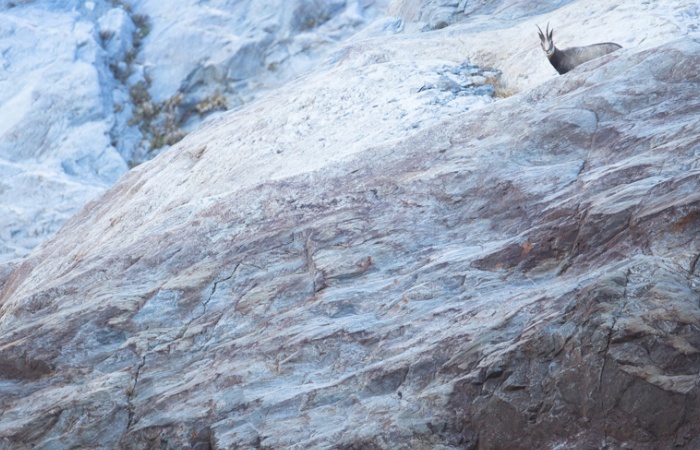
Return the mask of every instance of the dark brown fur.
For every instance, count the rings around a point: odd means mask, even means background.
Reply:
[[[553,38],[553,29],[549,30],[548,24],[545,33],[538,27],[542,48],[545,52],[550,62],[559,74],[564,74],[581,64],[617,50],[622,47],[614,43],[602,43],[580,47],[573,47],[561,50],[554,45]]]

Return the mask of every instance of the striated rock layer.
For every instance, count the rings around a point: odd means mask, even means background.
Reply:
[[[361,42],[340,56],[331,68],[208,124],[157,158],[132,170],[102,197],[89,204],[26,260],[0,269],[0,448],[372,448],[405,449],[659,448],[700,446],[699,352],[700,110],[700,38],[689,36],[651,49],[619,51],[515,96],[476,107],[467,114],[442,115],[445,121],[383,128],[375,124],[407,115],[425,99],[399,82],[403,61],[377,57]],[[360,72],[365,90],[336,87],[330,82]]]

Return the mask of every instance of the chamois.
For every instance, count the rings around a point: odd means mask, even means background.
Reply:
[[[602,43],[581,47],[573,47],[561,50],[556,48],[553,41],[553,30],[549,30],[549,25],[548,23],[545,34],[537,25],[541,42],[541,46],[550,62],[559,74],[564,74],[581,64],[622,48],[620,45],[613,43]]]

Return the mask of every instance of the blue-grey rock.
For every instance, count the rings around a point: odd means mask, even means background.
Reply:
[[[0,448],[341,448],[434,449],[631,448],[645,450],[700,445],[700,408],[697,393],[700,353],[698,296],[700,147],[697,86],[700,64],[700,39],[691,33],[668,38],[688,9],[687,2],[647,3],[572,2],[553,15],[580,19],[595,11],[598,25],[626,16],[629,25],[615,30],[633,45],[560,76],[552,75],[538,48],[522,35],[540,16],[485,33],[479,18],[425,34],[382,25],[348,42],[311,73],[210,120],[168,150],[127,172],[114,186],[94,198],[27,257],[0,266]],[[41,176],[52,166],[78,181],[90,166],[51,157],[27,177],[28,151],[13,149],[13,160],[1,161],[3,196],[31,186],[42,195],[78,198],[84,187]],[[94,24],[71,27],[83,45],[74,55],[81,63],[103,59]],[[102,116],[90,102],[76,109],[75,120]],[[465,94],[489,80],[497,97]],[[106,12],[96,3],[88,10],[98,16]],[[35,236],[47,235],[36,220]]]
[[[0,437],[5,448],[51,447],[146,448],[154,446],[232,448],[574,448],[599,446],[646,449],[698,444],[697,374],[700,369],[696,264],[700,175],[696,155],[700,44],[690,36],[649,49],[633,50],[579,69],[501,101],[476,104],[467,115],[423,97],[432,91],[412,92],[399,51],[379,62],[351,49],[343,61],[231,113],[219,116],[158,157],[130,171],[116,185],[73,217],[61,231],[22,262],[0,271],[0,401]],[[445,112],[415,129],[401,128],[394,115],[409,104],[415,110]],[[328,82],[352,75],[363,81],[364,89]],[[415,78],[427,66],[439,80],[437,67],[412,62]]]

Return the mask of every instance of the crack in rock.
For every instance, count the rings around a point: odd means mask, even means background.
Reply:
[[[622,306],[612,315],[612,323],[608,332],[605,347],[602,352],[603,356],[603,359],[598,382],[598,389],[600,397],[600,404],[601,414],[605,414],[605,410],[603,390],[603,379],[607,364],[608,355],[612,339],[618,319],[618,314],[625,310],[629,301],[627,294],[628,285],[631,272],[631,268],[628,268],[626,272],[622,296],[623,302]],[[603,444],[607,443],[607,433],[605,427],[602,427],[603,439]]]
[[[146,355],[144,355],[136,368],[132,386],[127,388],[128,420],[126,430],[130,430],[135,423],[134,419],[135,415],[133,400],[140,373],[146,362]]]

